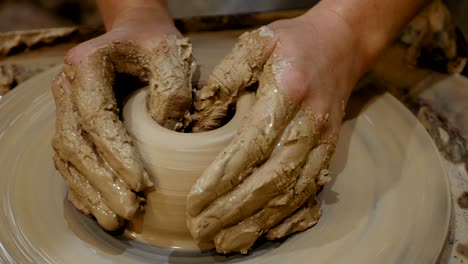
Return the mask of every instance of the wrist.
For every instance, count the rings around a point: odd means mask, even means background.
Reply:
[[[171,17],[168,12],[165,12],[158,8],[133,7],[121,11],[116,19],[115,18],[109,26],[109,30],[114,30],[120,28],[124,28],[133,27],[139,30],[147,30],[152,31],[158,29],[175,28],[173,21]]]
[[[143,30],[157,26],[162,28],[167,27],[174,27],[172,19],[164,0],[123,0],[119,1],[105,0],[98,0],[97,2],[107,31],[113,30],[124,27],[137,26],[138,29]]]
[[[341,74],[342,81],[348,85],[343,85],[343,89],[349,89],[350,92],[355,83],[368,69],[370,62],[370,57],[368,52],[359,38],[359,35],[355,33],[354,29],[335,13],[325,9],[319,9],[314,7],[306,13],[298,18],[302,24],[306,25],[304,32],[310,32],[314,36],[320,36],[320,40],[315,40],[322,43],[320,53],[331,65],[335,65],[344,70]]]
[[[304,15],[309,18],[317,13],[321,13],[335,18],[338,24],[343,24],[353,36],[356,50],[362,59],[363,66],[363,70],[367,71],[383,52],[385,48],[389,45],[397,35],[410,20],[429,0],[412,0],[414,1],[398,0],[389,1],[381,0],[349,0],[345,1],[339,0],[329,0],[325,1],[321,1]]]
[[[373,62],[376,55],[379,52],[377,46],[379,41],[368,41],[355,26],[347,22],[347,20],[336,11],[326,6],[316,6],[303,15],[303,19],[309,23],[311,23],[325,31],[329,32],[330,37],[335,38],[328,43],[332,43],[336,46],[330,48],[337,49],[343,55],[342,60],[346,59],[353,64],[352,67],[356,70],[356,75],[360,76],[365,73]],[[373,43],[370,46],[368,42]]]

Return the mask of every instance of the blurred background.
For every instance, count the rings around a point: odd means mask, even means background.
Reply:
[[[0,0],[0,32],[31,29],[56,27],[76,25],[84,25],[94,27],[100,26],[102,22],[94,0]],[[316,0],[207,0],[167,0],[171,12],[175,18],[198,16],[251,13],[268,11],[292,9],[302,9],[310,7],[318,1]],[[444,0],[451,11],[456,24],[463,32],[468,37],[468,1],[462,0]]]
[[[76,25],[85,25],[95,27],[100,26],[102,22],[94,0],[0,0],[0,32],[19,30]],[[195,16],[218,15],[237,13],[237,14],[244,13],[280,10],[293,9],[299,9],[311,7],[317,0],[233,0],[168,0],[167,2],[172,13],[175,18]],[[460,0],[444,0],[451,11],[456,23],[462,30],[467,37],[468,33],[468,1]]]
[[[0,0],[0,32],[19,30],[56,27],[75,25],[83,25],[95,27],[101,25],[101,20],[94,0]],[[293,9],[301,9],[310,7],[318,1],[314,0],[297,0],[293,1],[287,0],[199,0],[192,1],[182,0],[168,0],[169,9],[175,18],[198,16],[251,13],[256,12],[280,10]]]
[[[95,0],[7,0],[0,0],[0,32],[31,29],[56,27],[83,24],[93,26],[98,26],[102,23],[95,4]]]

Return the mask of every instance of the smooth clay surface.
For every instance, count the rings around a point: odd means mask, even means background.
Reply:
[[[450,213],[450,193],[445,171],[436,148],[422,126],[397,100],[387,94],[378,96],[364,107],[357,117],[344,123],[330,169],[334,177],[319,196],[323,211],[321,220],[314,228],[293,236],[283,242],[261,244],[246,256],[232,255],[228,257],[210,253],[203,254],[148,246],[123,236],[114,236],[105,232],[92,220],[79,213],[66,198],[66,185],[53,166],[50,140],[54,132],[55,107],[50,90],[51,79],[60,70],[56,68],[23,83],[0,101],[0,263],[211,263],[216,262],[269,263],[344,263],[348,264],[425,263],[435,263],[446,238]],[[237,33],[221,33],[199,34],[191,36],[197,61],[209,72],[209,61],[216,62],[230,49],[235,41]]]
[[[237,103],[235,116],[225,125],[220,128],[211,131],[198,133],[181,133],[164,128],[152,119],[146,108],[146,90],[140,90],[127,101],[123,110],[123,119],[146,169],[151,179],[155,184],[154,188],[147,192],[145,210],[130,223],[127,234],[132,237],[152,245],[163,247],[172,247],[186,249],[198,249],[186,227],[186,197],[191,188],[203,171],[232,139],[235,133],[240,126],[244,117],[249,111],[255,100],[254,93],[244,94]]]

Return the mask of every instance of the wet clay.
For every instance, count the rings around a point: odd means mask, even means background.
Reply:
[[[278,90],[279,76],[283,68],[274,67],[283,63],[274,56],[267,62],[273,47],[271,31],[265,27],[256,31],[243,34],[233,50],[214,70],[208,79],[207,85],[195,92],[195,112],[193,116],[193,132],[210,131],[205,133],[182,134],[164,130],[150,118],[144,107],[145,98],[141,93],[130,99],[124,109],[124,121],[146,168],[155,184],[154,189],[147,192],[145,210],[130,222],[127,230],[129,235],[135,238],[160,247],[197,248],[207,249],[215,247],[218,252],[228,253],[234,251],[247,252],[255,241],[263,232],[273,228],[267,237],[274,239],[309,228],[316,223],[320,215],[320,206],[315,200],[316,192],[328,174],[326,168],[334,144],[321,141],[320,130],[327,122],[327,118],[316,114],[285,96]],[[260,78],[261,84],[256,94],[256,104],[250,111],[246,122],[227,149],[224,149],[235,134],[229,131],[230,137],[220,131],[229,129],[229,125],[213,131],[226,116],[227,110],[251,84],[257,82]],[[203,179],[202,185],[217,185],[216,193],[199,186],[202,173],[210,176]],[[248,177],[254,168],[266,161],[258,170],[258,177]],[[205,208],[197,206],[214,201],[201,215],[193,216]],[[210,219],[218,219],[223,225],[205,223],[206,216]],[[244,110],[240,100],[234,121]],[[242,186],[227,194],[231,188],[242,182]],[[244,210],[238,212],[232,204],[240,205]],[[248,160],[247,168],[239,161]],[[191,196],[187,200],[187,194],[191,189]],[[235,61],[240,63],[233,68]],[[262,208],[257,214],[253,211]],[[212,152],[205,153],[206,148]],[[196,159],[196,165],[191,163]]]
[[[174,247],[188,249],[199,249],[186,228],[186,197],[190,189],[206,167],[213,161],[216,156],[232,139],[244,117],[249,111],[254,102],[255,97],[252,93],[243,95],[237,103],[236,112],[233,118],[225,125],[218,129],[201,133],[180,133],[166,129],[154,121],[151,116],[145,108],[146,92],[142,90],[132,96],[123,108],[123,120],[145,167],[151,179],[154,183],[154,188],[146,192],[146,203],[144,211],[129,223],[126,233],[133,238],[158,247]]]

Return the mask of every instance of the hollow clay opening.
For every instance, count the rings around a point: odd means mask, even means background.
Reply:
[[[126,73],[116,72],[113,89],[117,103],[118,109],[123,109],[123,107],[132,95],[134,93],[142,89],[146,89],[149,83],[144,78],[146,77],[138,77]],[[193,103],[188,110],[188,112],[183,121],[184,124],[181,130],[176,132],[189,133],[200,133],[197,131],[193,131],[192,128],[195,121],[193,118],[196,116],[197,111]],[[200,68],[194,66],[191,85],[193,102],[197,96],[196,92],[204,86],[205,82],[200,80]],[[227,105],[228,110],[222,119],[216,121],[217,127],[210,130],[216,129],[225,125],[233,118],[236,112],[237,104]],[[246,89],[247,92],[251,92],[256,90],[256,84]]]
[[[153,246],[177,248],[189,250],[198,250],[199,246],[193,240],[187,229],[185,216],[186,204],[186,197],[192,186],[206,168],[232,139],[237,130],[240,126],[244,117],[249,111],[254,102],[256,96],[252,93],[248,93],[240,97],[236,105],[236,111],[230,120],[223,126],[214,130],[198,133],[182,133],[166,129],[153,120],[145,107],[146,91],[142,89],[131,95],[126,101],[122,113],[124,123],[142,160],[143,164],[155,186],[146,193],[146,202],[145,209],[133,220],[129,224],[125,232],[130,237]]]

